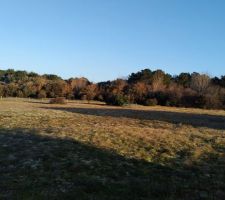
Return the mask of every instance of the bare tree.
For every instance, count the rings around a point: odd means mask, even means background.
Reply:
[[[192,73],[191,82],[191,88],[197,92],[197,93],[201,95],[205,94],[205,93],[207,90],[210,84],[210,77],[208,75],[204,74],[202,74],[194,73],[193,75]]]
[[[74,94],[75,99],[76,98],[80,98],[81,92],[81,91],[85,89],[89,83],[88,79],[81,77],[83,78],[80,78],[70,79],[69,82],[71,88]]]
[[[161,70],[157,70],[154,74],[152,80],[152,89],[153,91],[157,91],[164,90],[165,89],[164,80],[164,74]]]
[[[87,86],[86,87],[84,91],[84,96],[85,96],[87,101],[88,101],[89,104],[91,100],[93,100],[96,95],[97,85],[95,84],[91,84]]]

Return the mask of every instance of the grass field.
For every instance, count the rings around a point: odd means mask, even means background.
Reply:
[[[216,200],[225,199],[225,111],[161,107],[144,107],[140,106],[114,107],[108,106],[94,102],[90,104],[84,102],[72,101],[65,105],[51,105],[44,101],[20,99],[2,99],[0,103],[0,199],[49,199],[108,200],[119,199],[123,200],[180,199],[211,199]]]

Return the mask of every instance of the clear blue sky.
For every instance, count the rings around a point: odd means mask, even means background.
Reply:
[[[84,76],[93,81],[106,80],[124,76],[147,67],[154,69],[159,68],[172,74],[177,74],[183,71],[191,72],[196,71],[218,76],[225,73],[225,0],[220,0],[0,0],[0,68],[10,68],[33,71],[40,73],[52,73],[60,75],[64,78],[80,76]]]

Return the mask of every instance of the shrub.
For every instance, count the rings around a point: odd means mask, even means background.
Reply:
[[[205,107],[209,109],[214,109],[221,108],[222,106],[222,102],[220,98],[221,94],[220,93],[220,89],[219,87],[211,86],[207,89],[207,93],[203,96],[205,96],[205,100],[206,102]]]
[[[52,104],[66,104],[65,98],[63,97],[56,97],[58,98],[54,98],[50,99],[49,103]]]
[[[183,96],[182,99],[182,105],[184,105],[186,107],[204,108],[206,108],[206,100],[205,96],[201,95],[192,95],[190,96]]]
[[[96,100],[100,101],[104,101],[104,99],[103,95],[100,94],[96,96]]]
[[[121,95],[117,95],[115,99],[114,105],[122,106],[129,103],[128,102],[128,101],[126,97]]]
[[[177,96],[176,93],[172,93],[170,92],[166,94],[167,96],[166,104],[164,105],[169,106],[179,106],[180,104],[180,97]]]
[[[37,97],[40,99],[45,98],[46,98],[46,91],[44,90],[40,90],[38,93]]]
[[[87,99],[87,94],[86,96],[85,94],[81,96],[81,100],[86,101]]]
[[[222,103],[224,110],[225,108],[225,89],[221,89],[220,94],[220,100]]]
[[[168,95],[164,92],[160,91],[155,93],[155,98],[156,98],[159,105],[165,106],[167,102],[168,98]]]
[[[126,104],[128,104],[128,98],[126,96],[120,95],[111,95],[110,97],[106,98],[106,103],[110,105],[122,106]]]
[[[149,98],[151,99],[146,99],[145,103],[144,104],[144,105],[149,106],[154,106],[158,104],[158,102],[156,98]]]

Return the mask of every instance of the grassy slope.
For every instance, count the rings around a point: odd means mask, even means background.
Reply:
[[[133,199],[225,199],[225,111],[211,111],[196,109],[188,109],[160,107],[153,107],[149,108],[140,106],[121,108],[99,105],[71,102],[66,105],[51,105],[41,102],[10,99],[12,100],[0,100],[0,199]]]

